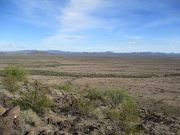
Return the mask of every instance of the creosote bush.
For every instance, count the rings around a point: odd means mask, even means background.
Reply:
[[[27,72],[24,68],[17,66],[15,67],[8,67],[4,69],[4,76],[7,77],[12,77],[18,81],[22,81],[25,80],[28,73]]]
[[[17,100],[17,104],[19,104],[21,108],[22,109],[24,110],[31,109],[37,113],[43,113],[46,109],[50,108],[53,104],[53,101],[48,97],[47,93],[47,89],[43,88],[45,87],[40,87],[43,85],[38,82],[36,82],[31,85],[33,85],[32,88],[35,88],[21,94],[21,97]]]
[[[122,119],[123,121],[132,122],[136,122],[138,119],[139,115],[138,110],[138,106],[134,100],[132,99],[128,99],[130,100],[125,100],[122,104]]]
[[[20,86],[19,86],[18,82],[22,81],[26,79],[27,74],[26,70],[20,67],[8,67],[6,68],[5,68],[3,72],[4,72],[4,78],[2,79],[2,83],[4,87],[4,88],[13,93],[19,90]]]
[[[40,113],[44,112],[46,108],[50,108],[52,104],[52,102],[48,97],[47,95],[43,94],[42,94],[39,92],[35,91],[31,91],[31,92],[24,93],[18,101],[18,103],[21,107],[24,110],[31,109],[36,112],[39,113]]]
[[[104,102],[104,97],[105,99],[104,95],[105,97],[104,92],[105,91],[101,91],[97,89],[89,89],[87,95],[85,96],[91,100],[100,100]]]
[[[65,84],[58,87],[59,90],[63,91],[67,91],[68,92],[72,90],[72,84],[69,82]]]
[[[95,108],[95,106],[90,100],[83,98],[77,98],[79,99],[74,99],[73,102],[73,108],[77,109],[75,110],[82,114],[85,115],[90,115]]]
[[[130,97],[129,96],[127,92],[128,91],[117,89],[109,89],[111,90],[106,90],[104,91],[105,101],[106,101],[112,105],[114,107],[118,106],[119,104],[126,100],[129,100]]]
[[[119,89],[113,89],[101,90],[95,89],[91,89],[87,92],[86,97],[87,98],[88,98],[93,102],[97,102],[95,101],[99,100],[104,103],[108,107],[102,112],[104,113],[106,118],[109,119],[113,122],[117,122],[121,124],[121,126],[122,124],[126,134],[134,134],[138,132],[139,132],[139,130],[137,126],[137,124],[139,121],[139,112],[137,103],[133,100],[133,98],[128,95],[127,91]]]
[[[6,78],[5,76],[2,80],[2,83],[5,89],[9,90],[8,91],[13,93],[19,90],[20,88],[20,87],[17,81],[14,77],[8,76]]]
[[[104,90],[90,89],[87,94],[86,97],[92,100],[100,100],[105,103],[108,104],[109,104],[114,107],[118,106],[121,103],[125,100],[130,98],[127,92],[127,91],[119,89],[112,89]]]
[[[114,108],[107,110],[107,117],[111,119],[112,120],[114,120],[126,122],[136,122],[138,119],[139,118],[138,113],[138,107],[136,103],[132,100],[127,100],[123,102],[121,106],[121,108]]]
[[[125,132],[127,135],[139,133],[141,129],[139,129],[139,127],[137,125],[140,119],[139,116],[138,110],[138,106],[135,101],[132,100],[134,99],[130,99],[130,98],[128,99],[123,101],[123,103],[122,103],[120,108],[114,108],[106,110],[106,117],[113,121],[115,121],[119,122],[123,125]]]

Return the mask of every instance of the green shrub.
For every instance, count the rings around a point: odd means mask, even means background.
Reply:
[[[77,111],[84,115],[90,115],[93,111],[95,109],[95,105],[89,100],[84,98],[80,98],[78,99],[74,99],[73,104],[73,108],[77,110],[75,111]]]
[[[168,116],[173,117],[180,117],[180,107],[176,105],[167,104],[166,102],[152,99],[151,98],[149,99],[143,99],[143,102],[141,98],[141,100],[139,100],[138,104],[139,104],[141,108],[146,108],[152,112],[162,113]]]
[[[4,69],[4,73],[5,77],[12,77],[18,81],[22,81],[26,78],[27,74],[27,71],[23,68],[18,66],[16,67],[8,67]]]
[[[179,117],[180,117],[180,107],[179,106],[169,105],[166,103],[162,103],[160,104],[154,105],[151,111],[155,111],[158,112],[163,113],[168,116]],[[155,108],[156,106],[156,110]]]
[[[105,91],[101,91],[97,89],[92,89],[88,90],[88,92],[86,96],[88,98],[91,100],[99,100],[104,101],[104,95],[105,97],[104,92]]]
[[[130,98],[127,92],[128,91],[117,89],[110,89],[105,91],[104,90],[105,99],[106,97],[106,102],[110,103],[113,107],[116,107],[117,106],[125,100],[128,100]]]
[[[6,89],[10,92],[14,93],[15,92],[19,90],[20,88],[20,87],[17,81],[14,77],[8,76],[6,78],[5,76],[2,80],[2,84],[4,87]]]
[[[53,104],[53,101],[49,98],[47,94],[48,90],[48,88],[47,87],[43,87],[43,84],[39,83],[41,82],[36,81],[30,85],[32,85],[32,87],[28,89],[29,90],[23,93],[21,93],[21,97],[17,100],[17,104],[19,104],[21,108],[22,109],[24,110],[31,109],[37,113],[43,113],[46,109],[50,108]]]
[[[123,101],[122,106],[121,104],[121,108],[115,108],[107,110],[106,109],[106,114],[107,118],[109,118],[111,120],[119,122],[123,125],[125,132],[127,135],[136,134],[138,132],[140,132],[140,130],[137,125],[139,121],[138,107],[136,103],[131,99]]]
[[[113,108],[114,109],[110,109],[106,110],[106,115],[108,119],[109,117],[109,119],[118,121],[121,120],[122,116],[122,114],[119,109]]]
[[[138,107],[136,103],[132,100],[127,100],[123,102],[121,106],[121,108],[113,108],[109,110],[107,110],[107,114],[108,118],[110,118],[112,120],[120,120],[126,122],[134,122],[138,120],[139,116],[138,111]]]
[[[72,84],[71,83],[67,83],[58,87],[59,90],[67,91],[71,91],[72,89]]]
[[[117,106],[125,100],[130,98],[127,92],[127,91],[119,89],[114,89],[102,90],[93,89],[89,90],[86,96],[88,98],[92,100],[101,100],[101,101],[111,105],[111,106],[115,107]]]
[[[138,106],[135,101],[132,100],[134,99],[128,99],[130,100],[125,100],[122,104],[122,118],[120,118],[124,121],[131,122],[136,122],[138,120],[139,116]]]
[[[37,113],[43,113],[45,110],[46,109],[51,107],[53,102],[52,101],[48,96],[44,94],[37,91],[32,91],[24,93],[23,93],[21,97],[19,98],[21,99],[18,99],[17,103],[20,105],[21,109],[25,110],[30,109],[31,109]]]
[[[7,89],[9,91],[14,93],[15,92],[19,90],[20,88],[19,84],[18,83],[19,81],[23,81],[26,77],[27,73],[23,68],[19,67],[9,67],[5,68],[3,72],[4,72],[4,78],[2,80],[2,84],[6,90]]]

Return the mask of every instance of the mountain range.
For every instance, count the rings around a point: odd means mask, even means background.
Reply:
[[[130,56],[128,55],[137,56],[162,56],[166,55],[171,56],[180,56],[180,53],[170,53],[154,52],[139,52],[123,53],[118,53],[109,51],[103,52],[74,52],[68,51],[52,50],[47,50],[43,51],[39,50],[22,50],[20,51],[0,51],[0,55],[7,55],[5,56],[14,55],[54,55],[71,56],[121,56],[126,55]]]

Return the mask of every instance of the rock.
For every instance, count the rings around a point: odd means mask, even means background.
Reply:
[[[35,129],[31,129],[30,131],[25,134],[27,135],[36,135],[37,131]]]
[[[54,100],[54,101],[56,105],[57,106],[53,108],[53,111],[57,113],[61,113],[64,108],[64,111],[66,107],[66,109],[70,109],[72,105],[74,100],[73,100],[75,97],[76,96],[71,93],[64,93],[66,94],[62,94],[64,95],[60,97],[56,97]]]
[[[175,118],[165,116],[164,114],[160,113],[152,112],[145,110],[144,110],[140,112],[144,114],[141,114],[143,121],[143,123],[141,125],[144,130],[146,134],[159,135],[178,135],[179,130],[180,132],[180,127],[179,120]]]
[[[9,104],[8,104],[10,100],[11,99],[15,96],[14,95],[8,91],[4,89],[1,89],[0,94],[0,104],[1,104],[6,107],[8,106],[9,108]]]
[[[53,88],[50,92],[50,96],[51,95],[54,97],[62,97],[63,95],[61,91],[54,89]]]
[[[20,107],[18,106],[14,107],[13,108],[6,111],[3,115],[5,117],[9,117],[11,119],[15,119],[20,116]]]
[[[76,130],[75,129],[72,131],[72,135],[80,135],[80,133]]]
[[[4,114],[6,111],[6,110],[1,104],[0,106],[0,115]]]
[[[45,130],[44,130],[40,132],[39,135],[48,135],[48,132]]]
[[[99,129],[99,126],[97,125],[89,125],[85,127],[84,132],[84,133],[88,134],[91,133],[91,132]]]
[[[71,127],[71,125],[73,121],[73,117],[68,118],[68,117],[63,116],[65,115],[59,115],[52,113],[51,114],[47,114],[46,118],[47,122],[47,124],[51,124],[57,127],[58,127],[58,129],[62,131],[63,130]]]
[[[8,91],[4,89],[1,89],[0,94],[0,99],[8,98],[12,98],[13,96],[13,94]]]
[[[54,135],[68,135],[68,134],[62,131],[58,131],[54,132]]]
[[[1,135],[10,135],[8,134],[18,135],[22,134],[24,132],[23,125],[24,127],[24,122],[22,120],[20,116],[20,107],[18,106],[14,107],[13,108],[6,111],[0,118],[0,127]]]
[[[28,110],[23,111],[22,110],[21,115],[25,122],[26,123],[32,126],[41,126],[43,123],[36,113],[34,112],[30,109]]]

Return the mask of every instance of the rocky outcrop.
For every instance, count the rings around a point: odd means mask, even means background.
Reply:
[[[24,124],[21,118],[20,117],[20,108],[21,107],[17,106],[15,107],[14,107],[8,110],[1,116],[0,117],[0,135],[19,135],[23,134],[24,130],[23,132],[24,127],[23,129]]]
[[[172,117],[168,117],[161,113],[159,113],[151,112],[150,110],[142,109],[141,111],[141,115],[143,122],[141,125],[145,132],[145,134],[150,135],[179,135],[180,133],[180,120],[176,118]]]
[[[17,106],[7,110],[1,104],[0,107],[1,114],[0,117],[0,135],[67,135],[71,134],[75,135],[94,134],[107,134],[111,135],[116,134],[126,134],[125,131],[124,125],[120,120],[120,122],[115,120],[113,121],[108,118],[104,116],[99,118],[99,116],[104,114],[102,110],[109,109],[103,106],[97,108],[100,110],[94,110],[94,115],[83,115],[73,110],[72,103],[73,105],[73,100],[77,98],[77,95],[73,95],[73,93],[60,93],[57,95],[56,93],[52,93],[52,97],[54,98],[55,106],[50,109],[52,110],[48,110],[43,114],[37,114],[32,110],[20,110],[20,106]],[[169,117],[161,113],[153,112],[144,108],[140,110],[140,114],[141,120],[137,124],[137,128],[140,129],[139,132],[143,131],[142,132],[143,135],[180,135],[180,120],[176,117]],[[96,115],[100,111],[102,111],[99,115]]]

